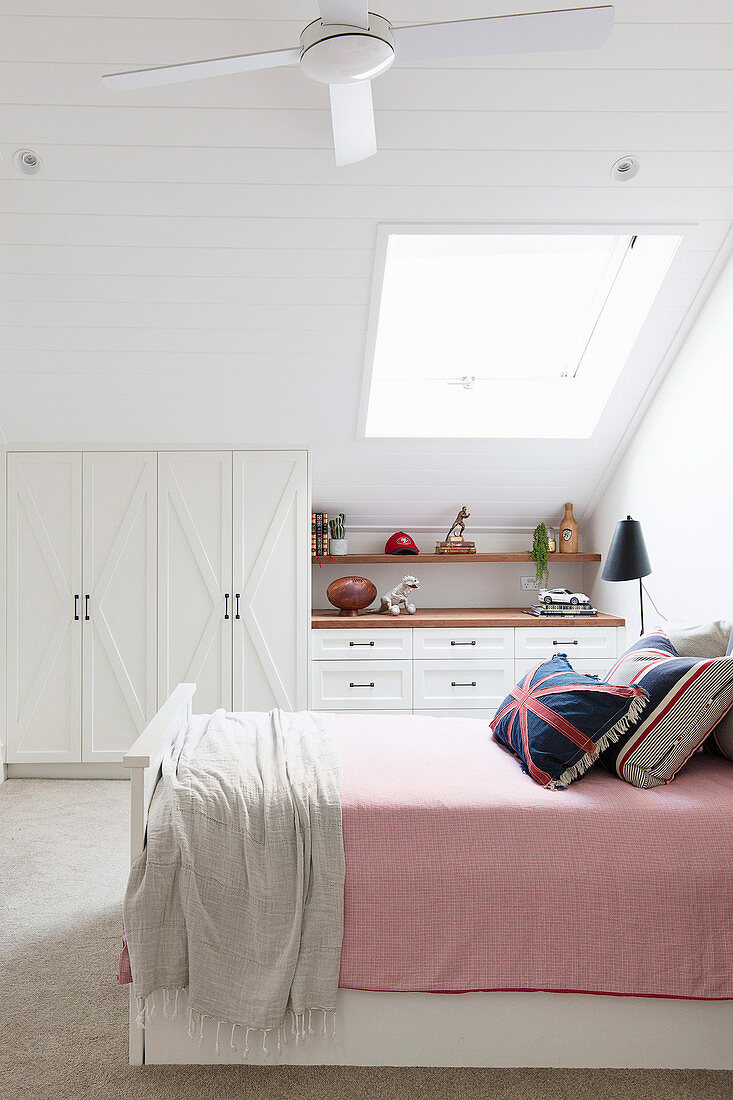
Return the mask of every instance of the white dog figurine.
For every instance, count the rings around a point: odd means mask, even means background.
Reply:
[[[381,597],[381,612],[389,612],[394,615],[399,615],[402,606],[410,616],[416,612],[416,606],[408,600],[408,593],[420,589],[420,583],[417,578],[411,575],[406,575],[398,585]]]

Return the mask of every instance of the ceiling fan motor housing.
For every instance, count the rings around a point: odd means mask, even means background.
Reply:
[[[325,84],[347,84],[372,79],[386,71],[393,63],[395,54],[390,22],[383,18],[370,12],[368,28],[364,28],[341,24],[325,24],[320,20],[316,20],[307,26],[301,34],[301,68],[308,77]]]

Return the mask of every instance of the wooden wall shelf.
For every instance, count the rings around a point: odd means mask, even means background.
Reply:
[[[446,555],[431,553],[422,553],[418,555],[352,554],[331,557],[312,558],[312,564],[327,565],[385,564],[406,566],[411,565],[421,566],[425,564],[508,563],[525,563],[534,562],[528,551],[515,553],[478,553],[471,555]],[[547,556],[550,562],[578,563],[601,562],[601,555],[592,553],[554,553]]]

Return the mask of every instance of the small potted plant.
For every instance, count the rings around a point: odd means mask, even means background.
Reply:
[[[329,551],[332,556],[340,556],[348,554],[348,541],[345,535],[345,515],[342,513],[329,520],[330,538]]]
[[[548,556],[550,552],[549,538],[547,528],[544,522],[540,522],[534,530],[532,550],[530,552],[531,557],[535,564],[535,577],[538,588],[549,588],[549,569]]]

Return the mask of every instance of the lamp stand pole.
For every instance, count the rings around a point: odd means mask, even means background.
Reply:
[[[644,634],[644,621],[643,598],[643,587],[642,578],[639,578],[640,611],[641,629],[640,636]]]

